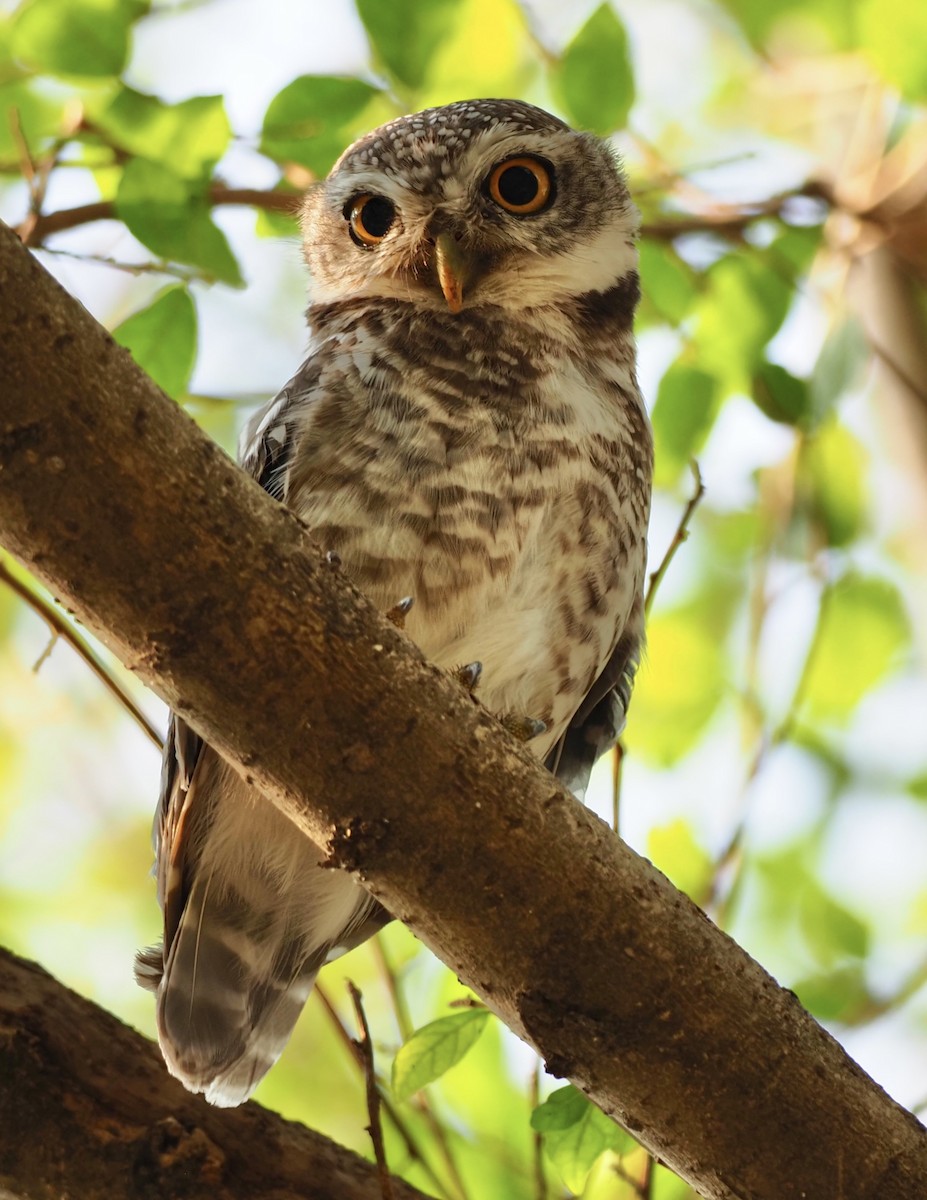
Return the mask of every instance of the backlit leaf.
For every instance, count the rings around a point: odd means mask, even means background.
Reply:
[[[239,268],[224,234],[212,221],[208,204],[201,190],[159,164],[134,158],[126,165],[116,198],[117,211],[133,234],[160,257],[197,266],[208,276],[233,285],[242,285]]]
[[[811,392],[816,414],[821,417],[829,411],[840,397],[857,383],[863,367],[868,359],[867,339],[858,321],[852,317],[848,317],[836,326],[826,338],[811,377]]]
[[[222,96],[198,96],[170,106],[156,97],[122,87],[109,102],[93,109],[94,121],[108,133],[117,145],[133,154],[165,164],[175,173],[186,178],[199,178],[222,157],[230,141],[231,132]]]
[[[711,267],[707,273],[707,289],[696,306],[697,319],[696,334],[699,365],[725,382],[729,390],[747,390],[754,371],[764,357],[765,348],[784,320],[793,296],[792,290],[777,264],[767,261],[758,254],[739,253],[726,256]]]
[[[439,1019],[415,1031],[397,1052],[392,1068],[392,1086],[397,1099],[404,1099],[440,1077],[461,1059],[480,1036],[490,1015],[486,1008],[471,1008]]]
[[[805,381],[797,378],[780,365],[764,361],[759,364],[753,379],[752,398],[761,411],[772,420],[785,424],[805,426],[810,419],[811,409],[809,390]]]
[[[633,72],[625,29],[612,7],[604,2],[592,14],[565,49],[554,77],[554,82],[571,119],[577,126],[605,135],[624,126],[635,96]]]
[[[389,115],[386,110],[374,114],[370,108],[372,102],[383,99],[383,93],[360,79],[307,75],[295,79],[275,96],[265,113],[260,146],[262,152],[277,161],[299,163],[318,176],[326,175],[335,159],[356,136]]]
[[[725,664],[722,641],[696,605],[668,611],[656,611],[648,620],[648,650],[638,674],[625,739],[629,750],[656,764],[668,766],[683,756],[695,745],[711,718],[723,694]]]
[[[622,1155],[637,1146],[632,1137],[619,1127],[575,1087],[568,1085],[555,1091],[532,1113],[531,1126],[543,1135],[544,1150],[557,1169],[567,1187],[577,1194],[583,1190],[589,1172],[601,1154],[609,1150]]]
[[[897,86],[908,100],[921,101],[927,97],[927,7],[922,0],[893,0],[890,19],[886,19],[886,8],[877,0],[861,0],[857,15],[860,45],[865,55],[874,65],[884,79]]]
[[[640,269],[642,292],[641,314],[646,318],[651,305],[661,319],[677,325],[687,316],[696,293],[692,271],[679,257],[672,246],[657,241],[643,240],[639,247]]]
[[[196,310],[187,289],[180,285],[161,292],[151,304],[131,316],[112,331],[115,339],[129,350],[135,360],[167,394],[176,397],[184,391],[191,375],[196,355],[197,335]]]
[[[868,495],[865,480],[866,454],[858,440],[846,427],[831,421],[823,425],[805,443],[802,450],[798,478],[798,495],[802,507],[810,518],[820,526],[828,545],[836,547],[847,545],[859,536],[866,518]]]
[[[710,431],[720,403],[720,396],[715,378],[698,368],[677,361],[662,377],[652,415],[655,444],[655,480],[658,486],[671,486],[702,447]]]
[[[838,1021],[849,1017],[869,1000],[864,971],[860,963],[852,963],[821,974],[808,977],[792,985],[792,989],[811,1014],[821,1021]]]
[[[387,70],[401,83],[411,88],[418,88],[425,82],[432,57],[444,39],[449,36],[459,15],[461,5],[458,0],[381,0],[356,0],[357,9],[376,53]]]
[[[128,59],[131,23],[139,14],[139,9],[120,0],[32,0],[18,10],[12,29],[12,47],[14,55],[34,68],[54,74],[94,77],[117,75],[124,69]]]
[[[908,617],[897,589],[888,580],[849,574],[832,587],[825,599],[820,618],[821,624],[807,677],[804,698],[812,716],[842,722],[848,720],[861,698],[898,664],[910,634]]]
[[[668,824],[650,829],[647,840],[647,855],[657,868],[665,874],[677,888],[697,900],[710,881],[713,873],[713,863],[711,858],[696,840],[691,825],[681,817]]]

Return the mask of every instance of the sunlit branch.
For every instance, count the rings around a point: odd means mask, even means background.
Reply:
[[[119,214],[114,200],[102,200],[50,213],[37,215],[33,221],[28,218],[17,227],[16,231],[25,245],[39,247],[49,235],[103,220],[119,220]],[[286,191],[243,188],[232,188],[220,183],[210,185],[207,199],[212,206],[248,206],[295,216],[299,202],[298,194]]]

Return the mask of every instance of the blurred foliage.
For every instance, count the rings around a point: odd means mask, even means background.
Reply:
[[[622,760],[620,797],[605,762],[589,799],[788,986],[904,1101],[921,1102],[927,1057],[927,888],[923,881],[927,786],[927,471],[912,467],[910,426],[890,395],[893,370],[911,414],[927,414],[927,381],[909,368],[911,321],[923,347],[927,250],[926,6],[913,0],[788,0],[658,0],[652,5],[456,0],[339,0],[345,26],[326,70],[279,72],[299,11],[282,2],[250,28],[228,29],[221,4],[151,6],[143,0],[27,0],[0,13],[0,205],[49,266],[111,328],[140,364],[230,451],[245,410],[278,389],[303,350],[293,199],[355,137],[400,112],[475,95],[520,95],[616,141],[642,212],[641,376],[652,405],[658,470],[650,551],[655,569],[672,543],[679,549],[656,594]],[[347,974],[363,989],[376,1047],[390,1165],[426,1191],[455,1200],[581,1195],[588,1200],[683,1200],[692,1193],[571,1088],[539,1078],[534,1060],[485,1009],[470,1006],[456,979],[398,926],[328,970],[288,1050],[259,1092],[261,1100],[368,1154],[363,1080],[351,1047],[354,1013],[340,982]],[[131,983],[131,952],[157,931],[147,826],[157,784],[157,758],[142,734],[68,647],[51,644],[40,618],[0,585],[0,832],[0,937],[151,1033],[151,1003]],[[889,251],[911,304],[876,343],[857,286],[866,254]],[[203,88],[198,73],[220,43],[265,39],[276,27],[279,54],[256,48],[245,80],[234,70]],[[708,490],[687,531],[676,529],[698,455]],[[144,706],[157,707],[102,650],[112,672]],[[862,1026],[879,1033],[867,1043],[852,1041]]]

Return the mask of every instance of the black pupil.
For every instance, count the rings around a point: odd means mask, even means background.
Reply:
[[[535,174],[528,168],[518,165],[513,165],[502,171],[497,179],[497,187],[499,194],[506,203],[518,207],[530,204],[537,196],[539,189],[539,183]]]
[[[394,215],[394,208],[391,202],[381,197],[371,197],[364,205],[359,215],[360,224],[369,236],[376,238],[384,237],[393,223]]]

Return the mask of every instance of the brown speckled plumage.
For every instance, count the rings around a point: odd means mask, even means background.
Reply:
[[[492,712],[543,719],[548,729],[529,745],[575,788],[582,789],[594,758],[614,739],[623,719],[642,637],[642,600],[652,455],[648,419],[636,385],[632,323],[639,292],[634,241],[637,217],[608,147],[533,107],[513,101],[472,101],[402,118],[356,142],[305,200],[304,243],[310,274],[310,348],[303,367],[245,433],[243,462],[269,492],[301,513],[317,539],[382,610],[413,596],[405,630],[440,666],[482,662],[481,700]],[[378,929],[386,915],[349,876],[317,868],[320,855],[270,804],[256,803],[245,784],[176,719],[165,761],[160,820],[159,893],[165,912],[165,945],[139,955],[139,980],[158,992],[159,1037],[170,1070],[217,1104],[240,1104],[279,1055],[323,961]],[[513,213],[492,197],[487,180],[495,165],[526,156],[548,173],[551,198],[534,213]],[[371,246],[349,230],[358,196],[379,196],[391,214],[388,230]],[[463,287],[462,303],[441,274],[445,250]]]

